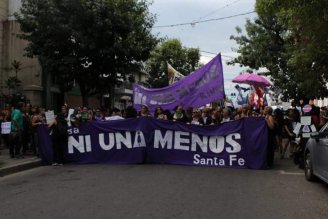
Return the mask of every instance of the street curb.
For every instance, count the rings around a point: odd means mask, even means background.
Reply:
[[[7,175],[15,173],[26,170],[41,166],[42,164],[42,163],[41,159],[35,159],[37,160],[23,162],[21,163],[9,166],[0,168],[0,177],[3,177]]]

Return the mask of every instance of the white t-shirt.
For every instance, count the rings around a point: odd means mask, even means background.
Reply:
[[[113,120],[120,120],[125,119],[123,117],[115,115],[116,116],[106,117],[105,118],[106,121]]]

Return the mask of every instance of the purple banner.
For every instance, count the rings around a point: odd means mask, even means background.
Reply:
[[[267,126],[264,118],[247,118],[221,124],[217,126],[204,126],[190,125],[182,123],[165,120],[159,120],[149,117],[145,118],[131,119],[102,122],[95,121],[86,123],[77,128],[69,128],[69,140],[67,150],[65,154],[65,161],[76,163],[101,163],[124,164],[147,163],[158,163],[191,165],[259,169],[266,168]],[[45,126],[39,128],[39,135],[41,154],[43,160],[47,163],[52,163],[52,147],[48,128]]]
[[[181,103],[185,109],[188,107],[198,108],[216,100],[224,98],[224,84],[222,63],[220,54],[198,70],[192,73],[180,80],[166,87],[157,89],[151,89],[135,84],[133,88],[133,99],[134,107],[138,110],[140,110],[143,104],[147,105],[151,111],[154,111],[157,106],[163,107],[161,108],[171,110]]]

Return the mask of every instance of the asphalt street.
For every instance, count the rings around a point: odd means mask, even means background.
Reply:
[[[1,218],[71,218],[211,218],[328,218],[328,186],[320,181],[312,183],[305,180],[303,171],[294,166],[291,160],[277,160],[277,164],[273,170],[256,170],[169,165],[108,165],[102,164],[80,165],[67,165],[60,167],[44,166],[4,177],[0,178],[0,206]]]

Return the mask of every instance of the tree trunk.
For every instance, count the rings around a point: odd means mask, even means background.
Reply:
[[[82,84],[84,83],[79,83],[80,90],[81,94],[82,102],[82,106],[84,106],[88,107],[88,93],[84,85]]]
[[[110,107],[112,110],[115,106],[115,88],[113,84],[110,88]]]
[[[82,105],[88,107],[88,95],[84,94],[84,96],[82,93]]]

